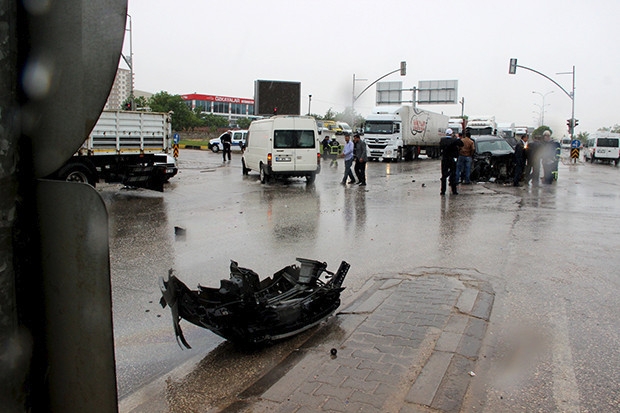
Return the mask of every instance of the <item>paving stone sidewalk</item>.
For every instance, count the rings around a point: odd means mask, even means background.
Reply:
[[[415,274],[389,274],[375,277],[353,303],[342,309],[332,322],[335,326],[322,329],[278,366],[239,395],[238,401],[225,408],[223,412],[404,412],[458,412],[474,374],[476,364],[489,319],[495,295],[489,284],[466,272],[430,268]]]

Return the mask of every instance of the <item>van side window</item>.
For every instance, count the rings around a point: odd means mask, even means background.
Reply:
[[[274,148],[314,148],[315,146],[314,132],[311,130],[274,130]]]

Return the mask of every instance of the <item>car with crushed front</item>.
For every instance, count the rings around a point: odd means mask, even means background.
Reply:
[[[494,135],[478,135],[472,136],[475,146],[475,151],[470,178],[472,181],[481,182],[508,182],[512,180],[514,165],[514,150],[508,142],[501,137]]]

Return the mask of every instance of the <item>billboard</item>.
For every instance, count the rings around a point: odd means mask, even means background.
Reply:
[[[301,115],[301,82],[265,80],[255,80],[254,107],[254,115],[260,116],[285,115]]]
[[[436,80],[432,81],[419,81],[417,91],[417,103],[422,104],[456,104],[458,101],[458,80]]]
[[[378,82],[376,88],[376,105],[399,105],[403,102],[402,97],[402,81],[388,81],[386,82]]]

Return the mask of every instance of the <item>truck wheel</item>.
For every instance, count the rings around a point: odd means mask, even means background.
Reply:
[[[250,169],[246,167],[245,161],[242,157],[242,174],[244,175],[248,175]]]
[[[61,168],[57,173],[58,179],[63,180],[70,182],[74,182],[85,183],[89,184],[95,188],[96,182],[94,173],[86,166],[82,164],[78,163],[69,163]]]
[[[306,180],[307,184],[313,184],[316,178],[316,174],[314,173],[311,174],[306,176]]]

